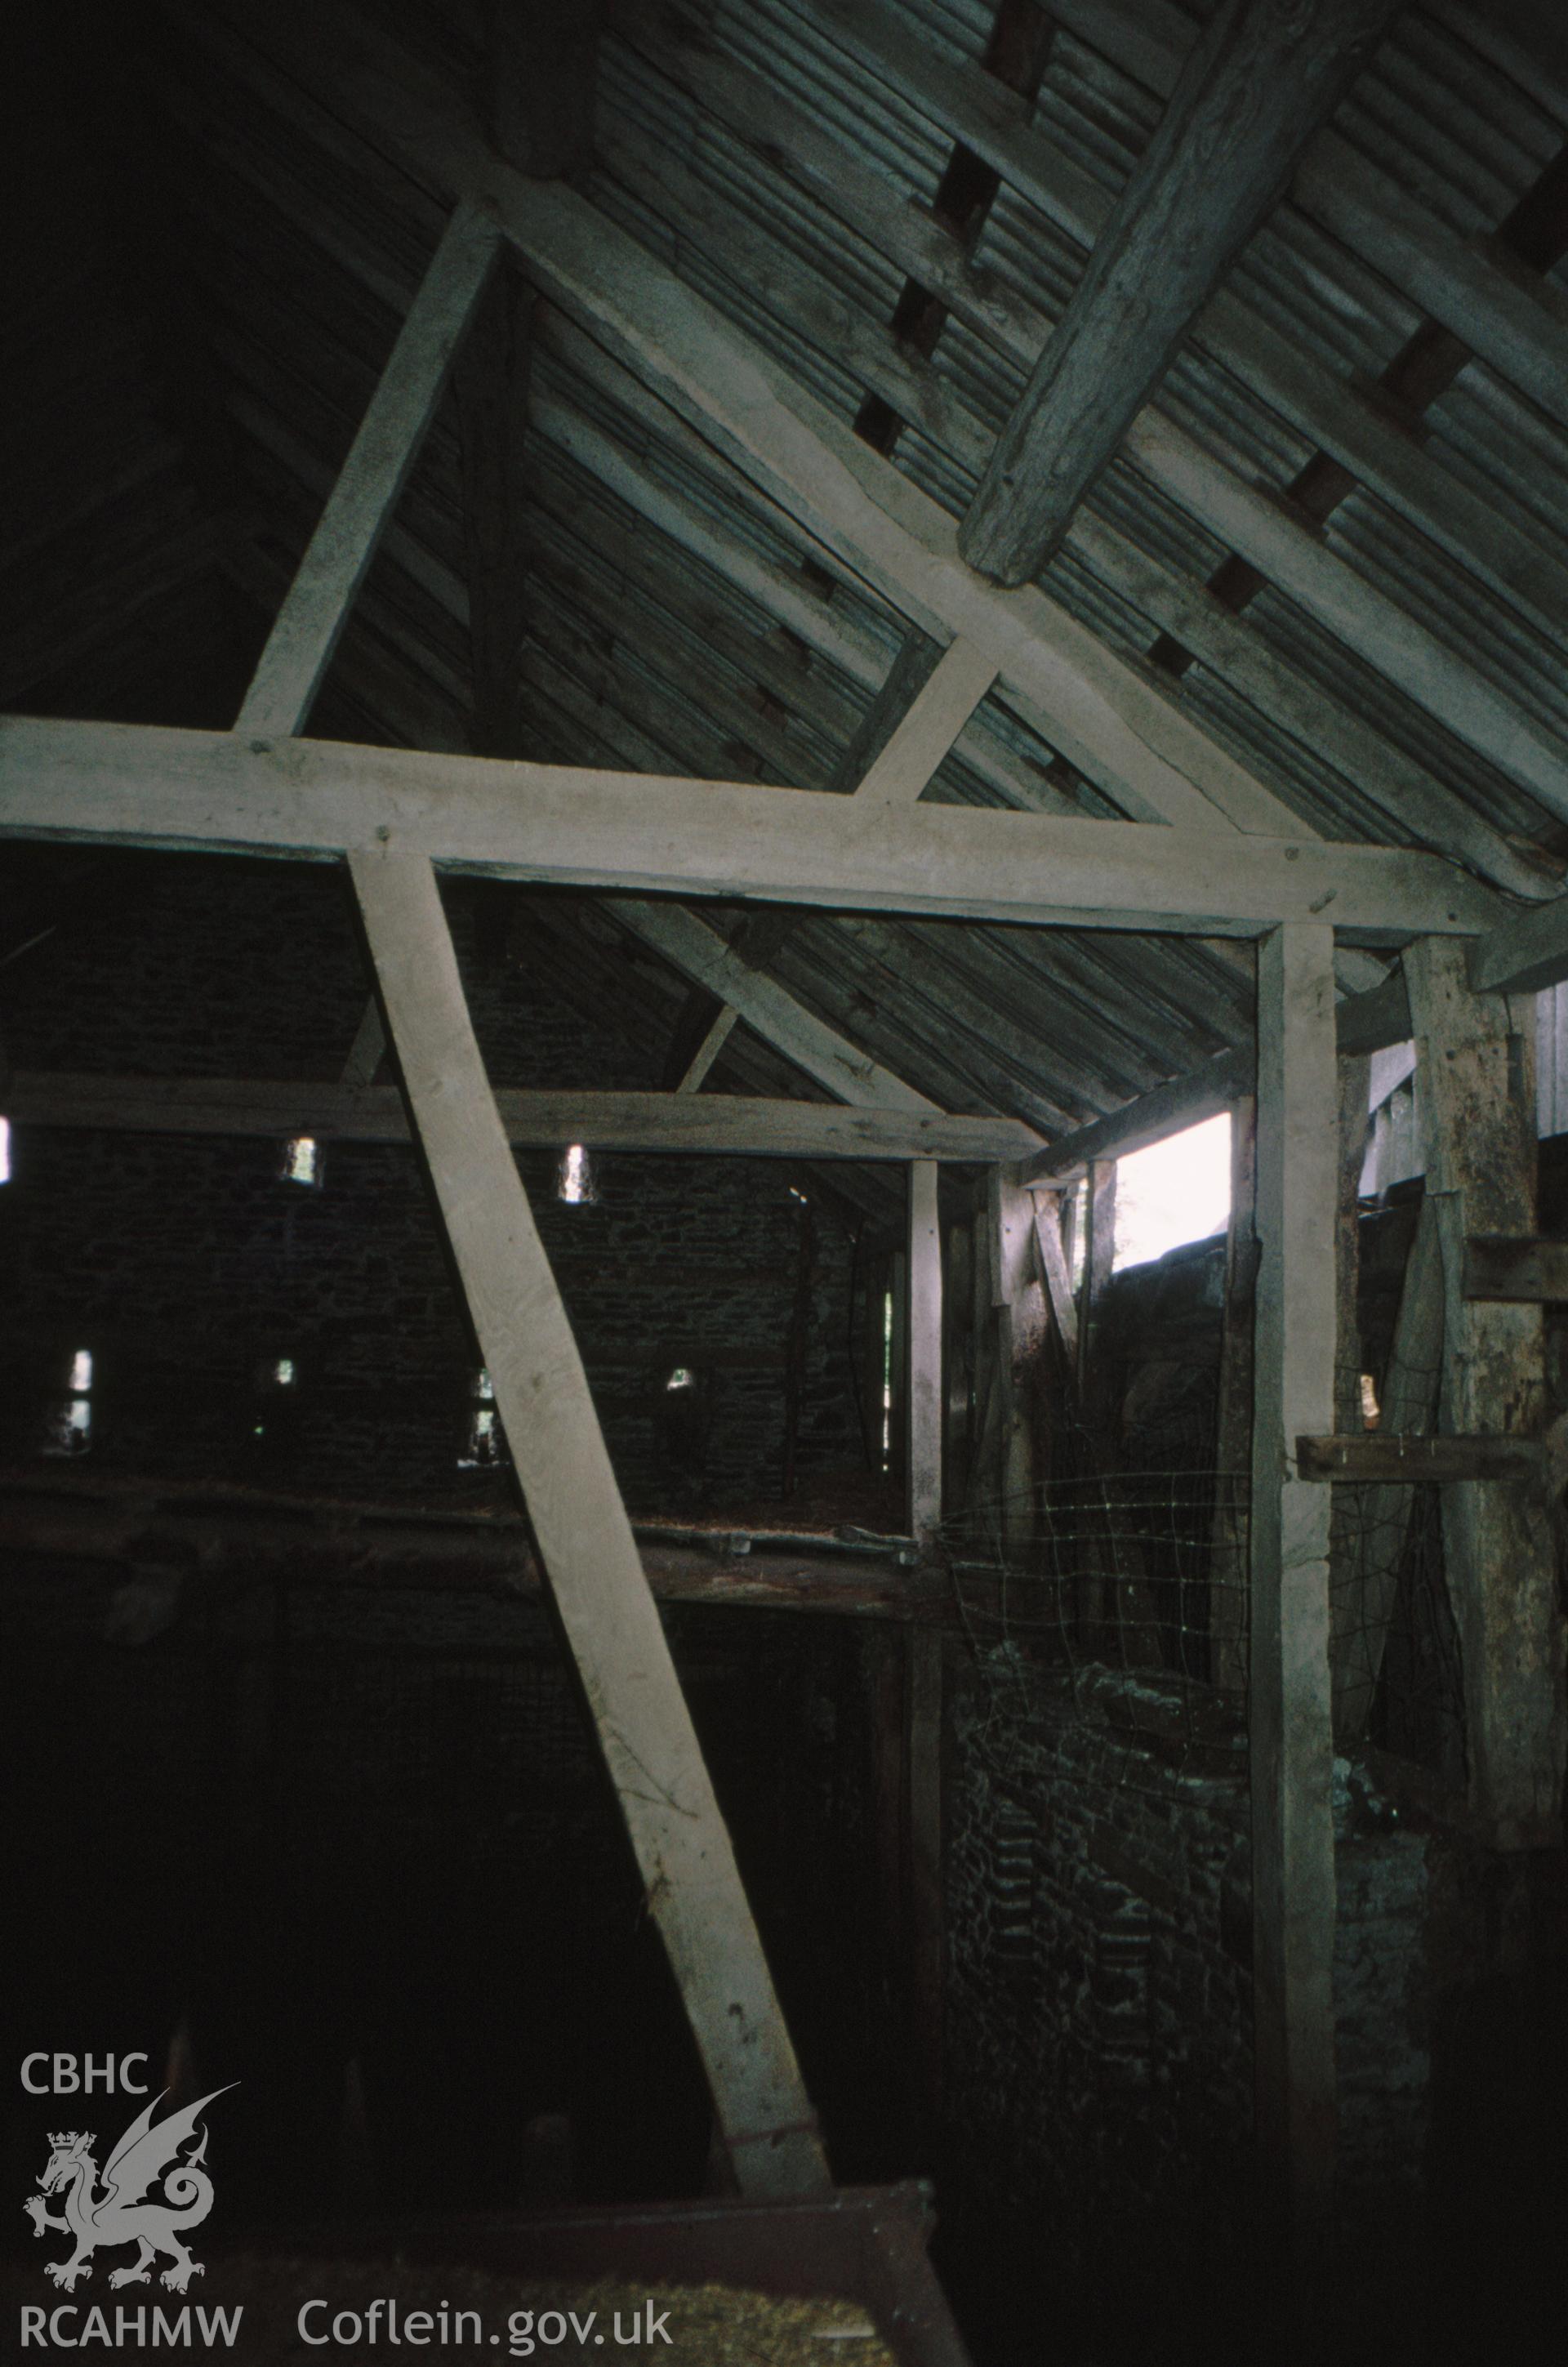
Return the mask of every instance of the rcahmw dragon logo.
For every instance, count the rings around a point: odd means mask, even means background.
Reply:
[[[91,2256],[96,2248],[138,2244],[135,2263],[110,2272],[110,2287],[148,2282],[154,2257],[166,2254],[175,2263],[160,2277],[164,2286],[185,2292],[192,2276],[204,2273],[203,2265],[192,2259],[180,2236],[206,2219],[214,2200],[213,2182],[204,2168],[207,2132],[187,2159],[178,2159],[180,2149],[196,2135],[200,2114],[221,2089],[152,2124],[152,2115],[162,2097],[153,2100],[123,2134],[103,2170],[103,2193],[96,2195],[99,2177],[93,2134],[70,2132],[51,2135],[51,2154],[39,2182],[40,2191],[22,2206],[33,2220],[36,2236],[53,2230],[74,2237],[75,2250],[69,2259],[46,2264],[46,2274],[67,2292],[92,2274]],[[43,2198],[63,2190],[63,2215],[48,2213]]]

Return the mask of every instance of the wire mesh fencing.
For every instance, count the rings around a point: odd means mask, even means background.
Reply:
[[[1043,1482],[1025,1493],[979,1501],[943,1525],[940,1544],[959,1617],[993,1685],[998,1713],[1027,1714],[1026,1697],[1042,1677],[1055,1675],[1081,1714],[1122,1746],[1121,1779],[1133,1780],[1139,1752],[1198,1773],[1223,1774],[1245,1767],[1247,1643],[1247,1483],[1245,1476],[1189,1468],[1077,1476]]]
[[[1075,1476],[1043,1482],[1023,1494],[982,1500],[943,1524],[939,1542],[957,1614],[992,1687],[998,1721],[1029,1716],[1031,1696],[1052,1677],[1081,1714],[1124,1746],[1122,1780],[1133,1781],[1140,1755],[1201,1776],[1244,1772],[1247,1725],[1249,1476],[1194,1467]],[[1337,1751],[1371,1745],[1428,1768],[1457,1790],[1464,1784],[1465,1738],[1460,1647],[1445,1581],[1440,1490],[1434,1485],[1335,1486],[1330,1542],[1330,1658]]]

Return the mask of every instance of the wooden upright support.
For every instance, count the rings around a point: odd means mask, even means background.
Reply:
[[[942,1399],[941,1359],[942,1330],[942,1285],[938,1201],[938,1166],[934,1161],[915,1160],[908,1166],[907,1303],[908,1331],[906,1399],[908,1434],[906,1479],[909,1532],[921,1545],[930,1545],[942,1519]]]
[[[1019,1184],[1016,1167],[993,1166],[988,1172],[988,1219],[991,1295],[996,1341],[998,1439],[996,1477],[1001,1500],[998,1531],[1004,1546],[1027,1543],[1035,1532],[1033,1492],[1039,1471],[1037,1410],[1033,1403],[1033,1384],[1045,1333],[1045,1303],[1042,1285],[1036,1279],[1033,1196]]]
[[[1471,992],[1463,957],[1427,939],[1407,948],[1404,959],[1417,1048],[1417,1102],[1425,1138],[1427,1196],[1436,1209],[1444,1286],[1444,1360],[1438,1421],[1445,1433],[1539,1434],[1545,1415],[1542,1319],[1540,1305],[1483,1301],[1464,1297],[1469,1234],[1531,1235],[1535,1224],[1533,1025],[1513,1026],[1503,997]],[[1500,1848],[1551,1847],[1559,1840],[1568,1717],[1564,1698],[1563,1635],[1549,1512],[1543,1493],[1524,1484],[1491,1481],[1450,1486],[1442,1499],[1445,1571],[1461,1648],[1472,1809]]]
[[[764,2196],[818,2191],[829,2182],[821,2144],[720,1812],[615,1481],[577,1346],[495,1105],[469,1016],[432,866],[391,848],[355,855],[350,865],[392,1045],[555,1602],[708,2080],[726,2146],[741,2192]]]
[[[527,1202],[472,1028],[432,863],[383,825],[348,854],[386,1028],[522,1488],[544,1568],[708,2080],[720,2132],[740,2191],[761,2197],[819,2191],[830,2184],[825,2155],[721,1816],[606,1451],[578,1349]],[[460,207],[436,252],[259,663],[237,730],[285,738],[301,731],[347,614],[428,424],[495,254],[495,226]]]
[[[1332,928],[1320,923],[1286,924],[1263,940],[1258,958],[1257,1230],[1261,1252],[1257,1287],[1251,1538],[1250,1752],[1253,1839],[1256,2124],[1264,2201],[1278,2233],[1288,2237],[1298,2305],[1320,2293],[1332,2191],[1336,2124],[1333,1994],[1335,1896],[1328,1617],[1329,1489],[1300,1479],[1293,1462],[1297,1435],[1328,1430],[1333,1416],[1336,1348],[1336,1129],[1325,1117],[1337,1107]]]

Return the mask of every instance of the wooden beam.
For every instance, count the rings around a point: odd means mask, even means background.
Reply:
[[[1416,1499],[1412,1488],[1398,1478],[1375,1487],[1362,1501],[1354,1564],[1331,1603],[1331,1659],[1336,1740],[1342,1749],[1363,1743],[1377,1695],[1389,1634],[1397,1613],[1399,1584]],[[1438,1411],[1445,1327],[1444,1284],[1436,1199],[1424,1196],[1407,1259],[1389,1362],[1382,1378],[1380,1422],[1406,1444],[1432,1431]]]
[[[924,1546],[933,1544],[942,1520],[942,1285],[937,1164],[931,1160],[911,1161],[908,1172],[908,1345],[906,1413],[908,1428],[906,1479],[909,1533]]]
[[[1568,1302],[1568,1241],[1537,1236],[1517,1237],[1499,1234],[1471,1237],[1466,1242],[1462,1283],[1463,1296],[1468,1299],[1544,1304]]]
[[[1359,1484],[1390,1482],[1446,1484],[1513,1479],[1542,1473],[1545,1453],[1540,1441],[1505,1433],[1470,1435],[1393,1433],[1380,1430],[1296,1439],[1297,1475],[1303,1480]]]
[[[683,1095],[697,1092],[739,1020],[739,1014],[732,1004],[720,1004],[716,1010],[704,1036],[677,1082],[674,1090]],[[712,1008],[711,998],[707,998],[705,1007]]]
[[[1127,430],[1124,453],[1220,536],[1244,535],[1247,555],[1268,549],[1267,572],[1288,571],[1281,582],[1373,665],[1386,670],[1467,739],[1567,811],[1568,774],[1548,736],[1496,694],[1492,683],[1361,579],[1312,528],[1265,500],[1199,441],[1150,411]],[[931,287],[976,334],[1027,369],[1036,363],[1049,323],[1031,302],[967,266],[952,239],[918,222],[842,141],[699,39],[665,0],[623,0],[618,14],[652,60],[747,142],[767,123],[763,158],[808,188],[896,260],[927,273]],[[775,383],[797,420],[832,447],[835,473],[815,472],[814,531],[833,541],[822,519],[822,494],[853,473],[880,510],[918,534],[928,558],[954,547],[949,520],[875,454],[815,411],[810,400],[782,379]],[[1032,695],[999,637],[1004,617],[962,596],[997,588],[947,576],[942,611],[948,632],[963,632],[992,649],[1010,688]],[[1039,699],[1054,722],[1046,737],[1129,811],[1128,793],[1152,795],[1170,820],[1182,815],[1156,800],[1174,792],[1169,779],[1141,784],[1123,768],[1122,787],[1096,767],[1095,743],[1064,738],[1070,722],[1060,697]],[[1268,829],[1262,784],[1196,770],[1187,759],[1185,774],[1244,828]],[[929,631],[932,627],[918,570],[904,569],[899,591],[870,565],[870,545],[860,536],[860,566]],[[677,382],[655,376],[654,347],[645,345],[639,367],[679,409]],[[1137,693],[1123,680],[1117,690],[1121,711],[1132,720]],[[1043,643],[1058,620],[1038,613],[1032,638]],[[798,517],[810,488],[797,482],[792,500]],[[754,436],[767,423],[755,407],[748,422]],[[792,497],[776,482],[768,489],[788,509]],[[660,307],[666,329],[673,316],[673,296]],[[840,505],[840,549],[850,514]],[[1012,601],[1043,596],[1019,587]],[[600,314],[601,334],[611,335],[608,315]]]
[[[1540,296],[1382,172],[1336,130],[1321,130],[1299,164],[1291,194],[1294,202],[1500,371],[1559,417],[1568,398],[1568,355],[1559,313],[1543,284]],[[1054,0],[1054,12],[1062,23],[1162,96],[1174,90],[1193,35],[1190,21],[1176,7],[1155,9],[1145,0]],[[1506,26],[1466,16],[1466,36],[1507,38]]]
[[[1036,1244],[1046,1297],[1068,1365],[1076,1367],[1079,1347],[1079,1319],[1063,1235],[1063,1211],[1061,1195],[1036,1193],[1033,1196]]]
[[[1104,1297],[1114,1268],[1117,1178],[1115,1161],[1096,1159],[1088,1163],[1085,1184],[1085,1234],[1080,1316],[1077,1347],[1077,1379],[1081,1397],[1088,1398],[1091,1374],[1091,1365]]]
[[[709,1778],[613,1474],[578,1351],[502,1126],[475,1038],[432,866],[422,855],[357,853],[350,865],[389,1031],[560,1621],[582,1680],[603,1752],[707,2076],[725,2143],[742,2193],[818,2191],[829,2182],[821,2145]]]
[[[1328,1627],[1329,1496],[1303,1483],[1292,1461],[1296,1439],[1332,1428],[1336,1346],[1335,1232],[1337,1130],[1325,1117],[1337,1107],[1330,931],[1311,923],[1284,928],[1263,939],[1258,957],[1257,1228],[1261,1251],[1257,1291],[1251,1540],[1250,1752],[1253,1844],[1256,2130],[1269,2233],[1285,2237],[1296,2307],[1322,2290],[1321,2274],[1332,2197],[1336,2111],[1333,1974],[1336,1908]]]
[[[472,684],[470,742],[475,753],[511,757],[525,753],[520,699],[522,654],[527,617],[528,555],[524,520],[528,474],[523,451],[528,430],[528,390],[531,367],[530,295],[510,258],[494,273],[479,301],[453,372],[460,471],[464,558]],[[510,0],[500,0],[499,22],[510,25],[514,12]]]
[[[842,1101],[890,1110],[934,1112],[936,1105],[807,1010],[788,991],[758,972],[705,921],[675,906],[619,898],[607,900],[608,909],[640,938],[734,1011],[767,1041]]]
[[[1568,980],[1568,895],[1559,895],[1529,911],[1504,920],[1476,941],[1470,953],[1469,983],[1476,993],[1516,994],[1543,991]]]
[[[1479,934],[1497,915],[1497,899],[1439,858],[1417,850],[925,805],[896,810],[826,795],[323,742],[164,728],[0,718],[0,835],[324,860],[378,844],[479,876],[613,889],[1070,925],[1248,936],[1272,923],[1327,914],[1339,928],[1393,943],[1415,933]]]
[[[1313,442],[1553,639],[1561,639],[1568,608],[1568,570],[1429,454],[1360,387],[1303,353],[1230,287],[1218,289],[1193,326],[1194,340]],[[1074,164],[1046,125],[1001,99],[993,80],[969,62],[951,62],[882,0],[808,0],[825,29],[919,109],[991,164],[1004,181],[1080,248],[1094,249],[1115,204],[1098,180]],[[1175,89],[1192,33],[1191,22],[1171,8],[1159,19],[1146,5],[1108,9],[1097,0],[1071,0],[1055,17],[1166,97]],[[1323,131],[1313,145],[1329,153],[1324,177],[1338,192],[1353,191],[1359,221],[1379,233],[1388,218],[1374,189],[1361,189],[1343,165],[1361,162],[1337,133]],[[885,386],[887,399],[953,450],[952,409],[927,374],[920,394]],[[1425,224],[1490,288],[1504,277],[1429,214]],[[846,314],[838,334],[818,333],[818,342],[847,357],[868,334],[857,316]],[[1080,514],[1071,538],[1077,549],[1097,524]],[[683,194],[681,214],[697,236],[698,204]],[[905,373],[912,383],[922,376],[906,355]],[[1183,638],[1176,625],[1158,616],[1161,629]],[[1139,563],[1134,545],[1121,542],[1120,550]],[[704,222],[710,254],[717,243]]]
[[[867,803],[912,804],[921,796],[997,677],[997,666],[987,654],[960,638],[950,644],[931,676],[908,707],[853,794]]]
[[[400,332],[392,361],[381,379],[285,602],[237,720],[236,730],[248,735],[287,735],[300,730],[439,398],[453,357],[493,263],[499,243],[496,226],[475,208],[457,206]]]
[[[1540,1435],[1546,1415],[1545,1340],[1540,1305],[1478,1301],[1463,1295],[1469,1240],[1483,1233],[1535,1233],[1534,1031],[1515,1033],[1506,1003],[1470,992],[1460,951],[1427,941],[1404,956],[1417,1048],[1416,1105],[1426,1156],[1426,1194],[1437,1203],[1446,1316],[1440,1428],[1456,1436],[1507,1432],[1528,1439]],[[1496,1846],[1509,1850],[1559,1845],[1568,1719],[1554,1546],[1545,1493],[1481,1483],[1446,1489],[1442,1501],[1445,1576],[1460,1641],[1471,1806]]]
[[[558,1150],[570,1141],[599,1150],[675,1152],[762,1158],[987,1162],[1021,1154],[1035,1141],[1031,1128],[1009,1118],[952,1116],[932,1108],[891,1109],[727,1094],[696,1097],[667,1093],[595,1093],[502,1089],[494,1095],[507,1138],[516,1148]],[[149,1133],[405,1143],[412,1138],[400,1093],[394,1089],[316,1082],[19,1072],[10,1082],[6,1110],[13,1124]]]
[[[1305,9],[1292,0],[1225,0],[1190,54],[1168,108],[1094,245],[1089,262],[1001,436],[964,520],[958,545],[969,563],[999,583],[1016,586],[1032,579],[1059,542],[1075,510],[1102,472],[1241,247],[1280,197],[1297,156],[1374,45],[1394,0],[1323,0]]]

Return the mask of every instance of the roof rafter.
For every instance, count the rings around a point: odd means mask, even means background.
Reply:
[[[962,526],[958,545],[970,563],[1003,584],[1029,582],[1056,546],[1082,499],[1102,472],[1243,243],[1278,200],[1300,149],[1334,106],[1376,40],[1396,0],[1324,0],[1304,10],[1293,0],[1224,0],[1185,63],[1166,113],[1095,242],[1089,265],[997,444]]]

